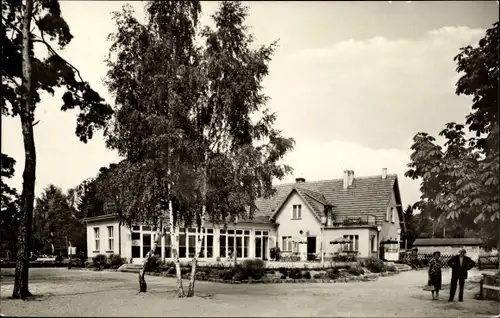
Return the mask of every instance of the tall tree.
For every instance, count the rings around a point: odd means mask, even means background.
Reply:
[[[196,200],[192,189],[196,189],[190,167],[193,150],[189,145],[189,112],[199,100],[199,84],[196,66],[199,62],[197,51],[194,44],[196,28],[201,7],[199,1],[152,1],[147,4],[145,25],[139,23],[128,6],[114,16],[118,30],[110,37],[113,42],[108,63],[109,68],[107,82],[109,89],[115,98],[116,114],[112,129],[108,133],[107,146],[116,150],[126,159],[119,164],[117,169],[102,187],[101,193],[113,199],[122,217],[129,225],[135,222],[149,223],[157,229],[152,248],[145,258],[143,268],[139,276],[140,291],[147,291],[147,286],[144,277],[144,271],[149,258],[154,252],[157,242],[169,224],[172,242],[177,242],[176,226],[187,213],[179,213],[181,207],[185,212],[192,207],[187,203]],[[176,260],[179,296],[184,296],[177,249],[173,248],[173,253]],[[174,204],[179,208],[174,210],[172,202],[173,198],[185,204]]]
[[[31,295],[28,288],[29,268],[28,256],[34,201],[36,170],[36,152],[33,127],[36,123],[34,116],[36,107],[40,100],[42,91],[54,94],[56,88],[63,87],[67,90],[63,95],[62,111],[79,107],[80,111],[77,122],[76,135],[84,142],[91,138],[95,130],[103,127],[112,114],[112,110],[94,90],[81,78],[78,70],[59,55],[52,45],[56,40],[60,49],[64,48],[73,38],[68,25],[62,17],[58,0],[7,0],[2,2],[2,73],[2,115],[19,116],[21,124],[25,154],[25,165],[23,173],[23,185],[20,201],[21,208],[17,246],[17,258],[13,298],[21,298]],[[48,58],[40,59],[35,56],[34,44],[40,44],[47,49]]]
[[[212,16],[216,29],[206,27],[201,34],[206,41],[201,65],[205,84],[202,103],[194,109],[192,124],[196,132],[195,140],[201,156],[196,157],[200,180],[201,211],[195,215],[195,220],[198,225],[196,251],[193,258],[188,296],[193,296],[196,268],[203,236],[206,216],[214,224],[225,222],[228,217],[252,217],[255,210],[255,201],[257,197],[266,197],[272,194],[272,178],[281,178],[287,173],[291,171],[290,167],[278,163],[293,146],[293,139],[283,137],[280,132],[273,127],[276,117],[266,106],[268,98],[262,91],[262,81],[269,71],[268,65],[276,43],[256,49],[252,49],[253,35],[249,33],[245,20],[248,14],[248,8],[235,1],[225,1],[220,3],[219,10]],[[231,191],[217,183],[220,179],[224,179]],[[210,181],[215,182],[217,186],[211,186]],[[213,175],[209,176],[209,168]]]
[[[203,232],[205,218],[215,224],[224,223],[239,216],[251,217],[255,209],[255,198],[272,194],[272,181],[274,177],[280,178],[290,171],[290,167],[279,164],[285,153],[293,147],[293,140],[282,136],[273,126],[276,116],[265,108],[266,96],[261,93],[261,81],[267,73],[273,46],[266,46],[256,50],[251,49],[252,37],[244,24],[246,9],[237,2],[223,2],[214,17],[216,30],[206,28],[201,34],[206,40],[205,47],[198,48],[194,46],[197,16],[200,9],[198,2],[151,1],[148,6],[147,25],[142,25],[133,18],[130,10],[126,9],[117,17],[118,31],[114,38],[113,52],[117,54],[116,61],[110,62],[109,87],[115,95],[117,105],[115,126],[109,133],[109,146],[119,150],[126,159],[104,188],[108,196],[116,198],[125,219],[137,222],[150,222],[158,228],[157,238],[161,231],[159,224],[164,210],[168,210],[178,277],[178,296],[184,296],[176,246],[178,235],[174,232],[177,225],[196,226],[199,234]],[[202,239],[199,235],[193,259],[190,286],[187,296],[194,295],[194,276]],[[141,292],[146,290],[142,272],[139,279]],[[153,247],[145,260],[153,253]]]
[[[458,72],[463,74],[457,83],[456,94],[472,96],[472,111],[466,118],[466,124],[470,131],[477,133],[475,137],[465,138],[464,125],[449,122],[440,134],[446,140],[444,148],[437,144],[432,136],[425,133],[418,133],[414,138],[413,151],[406,176],[415,179],[421,179],[421,200],[415,205],[425,212],[438,219],[448,218],[460,223],[466,229],[474,230],[477,224],[483,237],[486,249],[500,246],[498,230],[500,217],[499,210],[499,198],[500,188],[499,184],[498,91],[499,74],[498,57],[498,21],[486,33],[475,48],[469,46],[462,48],[456,58]]]
[[[43,191],[41,197],[36,199],[36,203],[33,222],[34,228],[34,241],[38,243],[38,249],[42,252],[46,252],[48,246],[52,245],[52,249],[57,248],[69,247],[70,244],[81,249],[85,247],[84,241],[85,227],[83,223],[78,219],[74,203],[74,199],[70,190],[67,195],[59,188],[53,185],[49,185]]]

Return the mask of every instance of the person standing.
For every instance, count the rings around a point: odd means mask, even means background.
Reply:
[[[459,296],[458,300],[463,303],[463,296],[465,281],[468,277],[468,271],[475,266],[475,262],[470,258],[466,256],[466,249],[460,249],[459,254],[451,258],[447,263],[452,270],[449,301],[453,301],[455,295],[458,281],[459,287]]]
[[[439,296],[439,292],[442,287],[442,265],[439,259],[441,255],[440,251],[433,252],[433,258],[429,261],[428,280],[428,285],[433,287],[432,291],[432,300],[438,300]]]

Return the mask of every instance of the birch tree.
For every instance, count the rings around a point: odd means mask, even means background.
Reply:
[[[193,103],[198,102],[196,69],[197,57],[194,39],[200,6],[199,1],[152,1],[147,4],[146,24],[139,23],[130,7],[125,6],[121,12],[114,14],[118,31],[109,37],[113,42],[108,63],[107,85],[114,96],[116,105],[116,115],[112,128],[107,135],[107,146],[118,151],[125,159],[109,179],[108,193],[112,191],[122,217],[129,222],[150,222],[156,229],[156,239],[151,250],[145,258],[143,268],[139,275],[140,291],[144,292],[148,289],[144,279],[144,271],[158,241],[163,234],[163,221],[167,220],[171,229],[172,241],[175,245],[173,251],[176,262],[179,296],[184,297],[177,249],[175,244],[178,240],[177,223],[182,221],[183,209],[191,205],[186,204],[178,205],[178,210],[174,207],[176,202],[193,202],[193,179],[190,175],[190,148],[188,115]]]
[[[293,146],[293,139],[284,137],[273,126],[276,117],[266,105],[268,98],[262,91],[262,81],[269,71],[269,65],[276,43],[262,46],[256,49],[252,48],[254,37],[248,30],[245,20],[248,15],[248,8],[236,1],[225,1],[220,3],[218,10],[212,17],[215,24],[215,29],[206,27],[201,34],[205,41],[201,66],[205,82],[203,102],[195,110],[193,124],[197,132],[200,152],[198,167],[201,184],[200,190],[202,206],[199,216],[196,250],[192,263],[188,296],[194,296],[195,274],[203,236],[206,218],[216,224],[225,222],[229,218],[233,220],[238,217],[251,218],[254,212],[254,201],[259,197],[265,197],[272,194],[272,178],[281,178],[292,169],[288,166],[280,164],[280,160]],[[223,176],[230,176],[229,180],[225,179],[225,183],[232,186],[229,192],[216,181]],[[210,177],[217,186],[210,187]],[[208,176],[211,169],[212,175]]]

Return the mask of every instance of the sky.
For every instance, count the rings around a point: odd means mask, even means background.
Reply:
[[[278,116],[276,126],[296,141],[295,149],[284,158],[284,162],[294,168],[294,174],[276,183],[293,182],[297,176],[312,181],[342,177],[343,169],[355,170],[355,176],[380,175],[383,168],[398,176],[403,205],[413,204],[420,198],[419,181],[403,177],[410,159],[412,139],[417,132],[426,132],[436,137],[448,121],[463,122],[470,109],[471,98],[455,95],[455,83],[459,77],[453,58],[464,45],[476,45],[487,29],[499,19],[497,1],[396,2],[384,1],[374,2],[257,1],[244,3],[250,8],[247,22],[259,45],[279,40],[270,68],[270,75],[263,81],[264,90],[271,99],[268,105]],[[61,92],[52,96],[46,95],[34,115],[40,122],[34,127],[37,158],[36,195],[51,183],[64,189],[77,186],[83,180],[96,175],[100,167],[120,160],[117,153],[106,148],[102,134],[98,133],[86,145],[80,142],[74,133],[76,125],[76,111],[60,112]],[[117,29],[110,14],[130,2],[140,20],[144,18],[144,2],[106,1],[61,1],[61,10],[75,38],[60,54],[79,69],[83,78],[112,105],[112,99],[103,83],[107,69],[104,60],[109,50],[108,35]],[[9,184],[21,190],[24,153],[19,119],[2,117],[2,152],[16,158],[16,174]],[[202,25],[211,25],[211,15],[217,10],[218,2],[202,2]]]

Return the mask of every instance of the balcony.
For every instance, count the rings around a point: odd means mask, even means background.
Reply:
[[[362,216],[337,217],[335,217],[331,218],[328,223],[326,227],[350,227],[371,226],[375,226],[376,224],[376,220],[374,215],[364,215]]]

